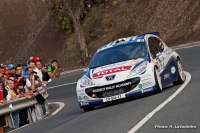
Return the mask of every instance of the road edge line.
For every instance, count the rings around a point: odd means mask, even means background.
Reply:
[[[129,129],[128,133],[134,133],[146,123],[153,115],[161,109],[168,103],[176,97],[187,85],[191,79],[191,77],[190,73],[189,73],[185,71],[184,72],[186,76],[186,80],[183,85],[166,100],[157,107],[147,115],[137,124],[130,130]]]

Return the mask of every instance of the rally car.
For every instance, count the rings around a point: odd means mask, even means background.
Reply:
[[[183,69],[180,56],[172,49],[167,46],[159,37],[159,32],[152,32],[140,35],[126,38],[121,38],[107,44],[99,48],[93,57],[85,74],[78,80],[76,90],[80,107],[85,111],[93,110],[95,106],[112,101],[132,97],[143,94],[149,92],[161,92],[163,87],[171,83],[175,85],[184,83],[186,78]]]

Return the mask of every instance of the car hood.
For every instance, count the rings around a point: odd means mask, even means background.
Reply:
[[[111,84],[122,81],[126,80],[128,75],[130,74],[130,71],[134,69],[134,67],[138,65],[144,61],[144,59],[140,58],[136,59],[138,60],[130,60],[116,63],[103,66],[99,67],[98,67],[94,69],[89,70],[86,74],[86,76],[92,80],[94,84],[95,84],[99,86],[110,84]]]

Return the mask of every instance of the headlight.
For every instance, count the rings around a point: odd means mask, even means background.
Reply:
[[[85,86],[91,86],[95,85],[91,80],[84,75],[81,79],[81,84]]]
[[[133,70],[131,71],[128,77],[129,79],[131,77],[139,74],[146,70],[146,68],[148,63],[146,60],[145,62],[141,64]]]

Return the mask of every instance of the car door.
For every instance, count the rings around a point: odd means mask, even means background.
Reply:
[[[157,65],[158,69],[158,72],[161,73],[162,73],[162,72],[164,69],[165,64],[166,66],[165,61],[165,60],[167,56],[165,52],[162,50],[164,50],[164,46],[162,45],[161,41],[158,40],[157,37],[152,36],[148,38],[148,42],[150,50],[151,55],[153,59],[153,62]]]
[[[167,64],[168,55],[167,55],[165,51],[164,53],[165,46],[161,40],[160,39],[160,38],[154,36],[150,36],[148,39],[148,42],[151,55],[152,58],[154,63],[158,67],[158,71],[161,77],[161,81],[163,86],[165,86],[167,83],[164,82],[164,77],[163,77],[164,75],[168,76],[170,76],[165,74],[169,72],[167,71],[165,71],[165,67]]]

